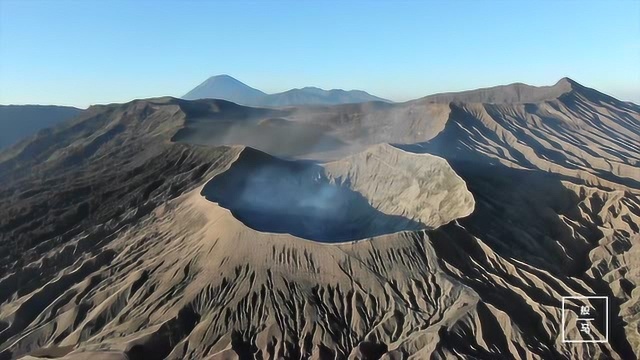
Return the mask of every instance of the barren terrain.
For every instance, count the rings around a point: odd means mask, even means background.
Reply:
[[[630,359],[640,355],[640,108],[565,79],[544,89],[518,84],[463,93],[437,95],[398,104],[375,103],[254,109],[219,100],[149,99],[90,108],[72,120],[0,152],[0,358],[161,359]],[[562,343],[562,296],[609,296],[609,329],[596,325],[589,337],[596,338],[609,331],[608,343]],[[568,303],[568,309],[578,311],[579,303]]]

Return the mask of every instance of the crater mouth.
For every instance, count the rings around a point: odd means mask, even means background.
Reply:
[[[212,179],[204,186],[202,194],[207,200],[212,201],[229,210],[239,220],[252,229],[263,232],[288,234],[305,239],[319,242],[334,243],[364,239],[401,231],[424,229],[426,225],[402,216],[386,214],[374,208],[362,194],[350,188],[348,183],[340,183],[329,177],[322,166],[308,162],[282,160],[277,158],[257,159],[269,155],[243,153],[230,169]]]
[[[444,159],[429,155],[411,154],[386,144],[373,146],[361,153],[333,162],[321,164],[300,160],[284,160],[251,148],[244,148],[227,170],[213,178],[203,186],[201,195],[231,212],[234,217],[250,228],[262,232],[286,234],[313,241],[328,243],[344,242],[370,238],[402,231],[412,231],[438,227],[457,218],[469,215],[473,211],[474,201],[464,182],[449,166]]]

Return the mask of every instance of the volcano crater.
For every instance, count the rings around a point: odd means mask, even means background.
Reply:
[[[364,239],[404,231],[412,231],[437,227],[456,218],[467,215],[473,210],[473,200],[464,183],[443,159],[427,155],[410,154],[389,145],[380,145],[363,152],[335,162],[323,164],[299,160],[284,160],[250,148],[245,148],[227,170],[217,175],[204,185],[201,195],[231,212],[234,217],[250,228],[262,232],[286,234],[313,241],[333,243]]]

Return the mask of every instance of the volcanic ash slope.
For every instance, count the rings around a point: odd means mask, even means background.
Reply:
[[[416,224],[414,229],[436,227],[473,211],[473,198],[463,182],[443,159],[434,156],[410,154],[387,145],[380,145],[341,161],[326,164],[326,182],[340,188],[348,187],[365,197],[381,218],[392,216],[397,221],[383,220],[390,232],[370,239],[339,244],[323,244],[289,235],[256,231],[245,225],[228,210],[205,198],[206,183],[157,209],[149,219],[130,229],[80,268],[99,261],[94,273],[67,290],[23,332],[31,335],[8,339],[9,347],[18,354],[27,350],[37,336],[43,343],[56,339],[57,347],[81,345],[74,353],[89,351],[121,351],[134,357],[137,352],[153,358],[243,358],[251,353],[264,358],[297,358],[310,356],[316,359],[339,357],[376,358],[385,353],[410,353],[422,357],[439,350],[439,334],[473,312],[478,300],[474,292],[443,273],[423,231],[398,231],[402,224]],[[213,176],[212,183],[239,167],[282,166],[280,160],[252,149],[236,147],[237,158]],[[388,196],[413,197],[416,203],[402,206],[385,201]],[[313,169],[314,165],[288,161],[287,166]],[[14,312],[14,322],[24,310],[19,306]],[[109,253],[112,258],[109,264],[101,258]]]

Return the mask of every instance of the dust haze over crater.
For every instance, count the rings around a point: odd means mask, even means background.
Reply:
[[[288,119],[295,113],[294,119],[301,116],[308,116],[306,109],[270,109],[245,107],[223,100],[201,100],[188,103],[184,101],[183,106],[186,117],[184,126],[170,139],[176,142],[210,146],[233,145],[246,145],[282,157],[298,157],[310,154],[330,151],[346,146],[344,142],[332,134],[330,125],[313,122],[306,122],[294,121]]]

